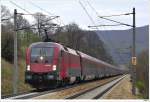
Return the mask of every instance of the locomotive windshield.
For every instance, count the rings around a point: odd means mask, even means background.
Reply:
[[[31,51],[31,63],[52,63],[53,58],[54,48],[50,47],[45,47],[47,48],[32,48]]]

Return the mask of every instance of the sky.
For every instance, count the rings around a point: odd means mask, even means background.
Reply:
[[[51,16],[55,15],[60,16],[60,18],[53,21],[61,25],[66,24],[64,25],[74,22],[77,24],[83,29],[91,30],[93,28],[88,28],[88,26],[103,25],[117,24],[99,18],[98,16],[105,16],[114,14],[131,13],[134,6],[136,10],[136,26],[138,27],[146,25],[149,25],[149,4],[150,0],[1,0],[1,4],[6,6],[11,12],[12,14],[14,9],[17,9],[18,12],[23,13],[27,13],[10,2],[11,1],[20,6],[28,11],[32,13],[41,12],[44,14]],[[111,19],[115,20],[132,25],[132,15],[127,16],[111,17]],[[102,30],[109,30],[124,29],[128,29],[131,27],[121,26],[116,26],[114,27],[100,27],[97,29]],[[84,10],[79,2],[79,1],[82,3],[94,21],[94,25],[91,21]],[[34,21],[34,20],[32,16],[27,15],[23,17],[27,18],[32,24]],[[39,6],[40,8],[36,7]],[[98,14],[97,16],[96,11]],[[42,9],[42,10],[40,9],[41,7]],[[95,10],[92,9],[94,8]],[[48,11],[49,13],[46,12]]]

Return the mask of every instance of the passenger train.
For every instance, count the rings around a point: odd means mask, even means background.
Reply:
[[[86,80],[91,80],[93,79],[105,77],[118,75],[126,73],[125,72],[125,70],[120,69],[117,67],[107,63],[101,60],[97,59],[79,51],[66,47],[63,45],[58,43],[52,42],[39,42],[31,44],[27,49],[26,52],[26,64],[25,79],[25,83],[29,84],[33,87],[38,89],[39,88],[62,85],[78,82]]]

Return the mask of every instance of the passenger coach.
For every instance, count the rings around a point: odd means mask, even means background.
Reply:
[[[74,50],[66,47],[60,44],[52,42],[37,42],[39,43],[34,43],[30,45],[26,52],[26,67],[25,78],[25,82],[36,88],[40,88],[45,87],[62,85],[70,83],[78,82],[82,80],[89,80],[97,78],[105,77],[106,76],[110,76],[122,74],[124,73],[124,70],[121,70],[116,67],[111,65],[107,63],[92,57],[79,51]]]

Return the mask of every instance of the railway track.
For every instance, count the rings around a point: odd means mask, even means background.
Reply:
[[[3,99],[7,99],[8,98],[17,96],[27,94],[31,93],[36,92],[36,89],[32,89],[34,90],[24,91],[26,92],[21,92],[17,94],[12,94],[2,95],[1,98]]]
[[[6,98],[2,98],[5,99],[26,99],[35,98],[39,97],[44,96],[47,94],[51,94],[56,93],[60,91],[70,90],[76,87],[79,87],[81,85],[85,85],[91,83],[93,83],[100,80],[95,80],[97,81],[90,81],[82,83],[75,84],[73,85],[69,85],[65,87],[62,87],[48,90],[40,91],[35,91],[35,90],[32,92],[22,94],[15,96],[8,97]],[[64,96],[64,99],[71,99],[76,98],[83,94],[87,93],[103,85],[99,85],[95,87],[90,89],[83,92],[81,92],[75,95],[68,96]],[[105,84],[111,82],[113,80],[119,79],[118,78],[118,76],[114,76],[112,80],[105,83]],[[105,80],[107,80],[107,78],[102,79]],[[110,79],[109,77],[108,79]]]
[[[5,98],[4,96],[4,99],[28,99],[39,96],[49,93],[56,92],[58,91],[67,89],[77,86],[77,84],[73,85],[71,87],[71,85],[64,87],[59,88],[55,89],[57,88],[47,90],[45,91],[38,91],[32,92],[28,92],[24,94],[23,93],[18,95]]]
[[[126,77],[126,75],[121,77],[108,82],[101,85],[99,85],[95,87],[89,89],[78,93],[70,96],[68,97],[65,98],[67,99],[99,99],[103,97],[104,94],[105,96],[105,92],[106,93],[114,86],[119,82],[125,77]]]

